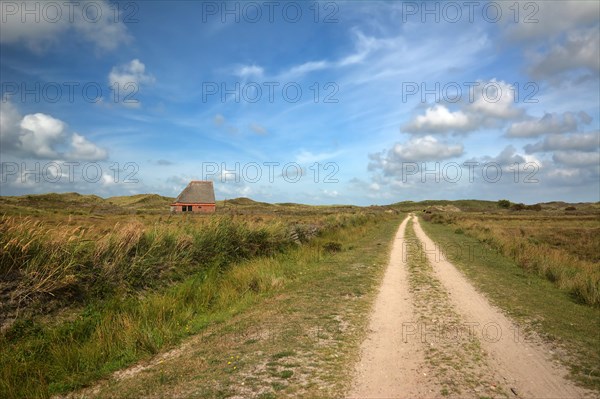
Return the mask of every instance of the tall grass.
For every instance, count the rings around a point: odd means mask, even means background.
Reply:
[[[22,302],[38,297],[48,299],[69,294],[70,301],[80,301],[85,309],[68,320],[44,320],[38,317],[21,317],[0,336],[0,397],[13,398],[45,397],[81,387],[111,372],[178,342],[185,336],[199,332],[209,323],[225,317],[264,293],[281,288],[287,280],[302,272],[302,264],[320,259],[326,252],[323,248],[327,243],[365,232],[365,225],[378,222],[378,217],[356,214],[323,218],[318,225],[286,224],[276,221],[265,223],[225,217],[183,220],[175,226],[161,225],[146,227],[136,223],[117,225],[107,232],[85,231],[79,228],[50,227],[30,219],[24,221],[8,218],[0,219],[0,276],[11,276],[19,282],[15,294]],[[306,245],[296,245],[299,240]]]
[[[597,245],[587,245],[583,242],[569,244],[569,240],[585,240],[585,235],[583,229],[580,233],[569,238],[565,236],[561,237],[563,241],[561,248],[543,240],[547,235],[546,229],[557,229],[560,222],[556,221],[551,225],[541,225],[542,217],[537,221],[532,221],[524,227],[513,227],[510,220],[499,220],[483,217],[481,221],[457,216],[450,218],[440,215],[433,215],[428,218],[435,223],[454,223],[464,232],[495,249],[505,256],[512,258],[519,266],[528,271],[540,275],[555,283],[558,287],[568,291],[577,301],[600,308],[600,265],[596,262],[590,260],[590,255],[586,253],[577,253],[588,247],[593,251],[597,251]],[[571,227],[578,221],[567,220]],[[578,251],[569,250],[569,247],[579,247]]]
[[[261,255],[269,255],[283,250],[292,243],[285,226],[280,223],[259,224],[233,220],[227,217],[219,217],[195,223],[183,223],[179,226],[157,225],[148,229],[136,221],[116,226],[105,234],[85,230],[79,227],[54,226],[48,227],[32,219],[21,220],[5,217],[0,220],[0,276],[10,276],[11,281],[18,281],[17,288],[11,295],[22,304],[37,297],[53,297],[89,299],[93,297],[103,297],[121,289],[132,291],[153,287],[211,266],[223,269],[233,262]]]

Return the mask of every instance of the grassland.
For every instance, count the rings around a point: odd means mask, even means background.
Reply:
[[[600,391],[600,308],[592,303],[588,303],[573,286],[567,275],[563,275],[563,280],[553,279],[545,272],[529,263],[524,263],[524,259],[533,259],[537,262],[550,262],[561,259],[551,267],[561,267],[569,270],[581,264],[594,266],[574,272],[570,276],[593,279],[599,268],[598,262],[594,260],[598,247],[593,233],[600,223],[592,207],[586,214],[574,215],[558,211],[519,213],[514,212],[431,214],[424,218],[430,222],[421,223],[428,235],[435,241],[450,260],[493,302],[519,323],[519,333],[525,338],[535,335],[552,344],[557,361],[563,362],[570,370],[570,377],[587,387]]]
[[[573,215],[571,211],[561,214],[554,212],[513,212],[489,214],[481,213],[437,213],[426,217],[439,223],[451,225],[458,231],[475,238],[513,260],[526,271],[542,276],[553,282],[560,288],[568,292],[577,301],[600,308],[600,219],[597,211]]]
[[[275,286],[258,293],[249,292],[218,321],[183,340],[183,344],[161,355],[156,356],[82,393],[89,397],[108,398],[153,397],[193,397],[204,398],[251,397],[264,399],[310,397],[336,397],[347,388],[365,331],[371,304],[387,263],[391,241],[399,222],[399,216],[391,216],[364,224],[345,228],[317,237],[308,244],[266,262],[258,258],[238,265],[229,273],[250,277],[274,274]],[[320,251],[330,242],[343,243],[341,251]]]
[[[403,202],[384,207],[318,206],[260,203],[244,198],[219,202],[216,215],[170,215],[167,206],[173,199],[156,195],[104,198],[70,193],[0,198],[0,397],[15,398],[46,397],[94,386],[87,394],[100,397],[127,397],[143,395],[218,397],[236,395],[266,398],[307,396],[331,397],[347,388],[350,370],[366,327],[367,314],[387,260],[387,248],[403,213],[420,212],[428,221],[422,227],[449,252],[466,248],[470,251],[450,259],[502,309],[521,322],[524,334],[536,334],[555,343],[557,355],[570,366],[573,378],[600,391],[600,351],[598,291],[599,204],[542,203],[541,211],[500,209],[495,202],[474,200]],[[141,362],[139,367],[107,379],[114,372]],[[454,386],[448,385],[448,392],[458,392]]]
[[[172,216],[159,208],[170,200],[154,196],[102,200],[98,196],[62,195],[29,196],[21,202],[12,198],[3,198],[6,214],[0,221],[0,244],[3,249],[0,260],[3,330],[0,341],[0,397],[45,397],[79,388],[140,359],[155,354],[216,322],[227,320],[258,298],[279,290],[308,264],[318,264],[321,259],[346,247],[352,235],[373,231],[379,223],[397,218],[396,212],[384,208],[363,209],[344,207],[316,208],[290,204],[280,205],[256,204],[246,198],[223,205],[219,214],[210,216],[182,215]]]

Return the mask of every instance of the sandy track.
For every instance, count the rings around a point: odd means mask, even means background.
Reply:
[[[419,340],[402,340],[402,324],[415,320],[412,297],[408,289],[408,279],[403,251],[404,247],[404,233],[408,220],[408,216],[400,226],[395,237],[389,261],[380,290],[376,299],[369,324],[369,334],[361,347],[361,358],[356,367],[355,378],[348,398],[421,398],[431,396],[431,391],[426,387],[429,383],[426,376],[423,351]]]
[[[578,387],[566,379],[567,371],[551,360],[548,349],[541,343],[525,342],[516,332],[515,324],[475,289],[453,264],[436,254],[435,243],[423,232],[415,216],[413,220],[416,235],[426,251],[428,260],[433,268],[435,276],[449,293],[450,302],[456,311],[481,339],[481,346],[487,354],[486,361],[489,368],[505,382],[509,395],[513,397],[536,398],[576,398],[593,397],[594,393]],[[368,338],[361,345],[361,360],[356,366],[355,376],[349,398],[423,398],[439,396],[438,383],[429,379],[424,354],[423,343],[419,340],[402,340],[403,323],[415,320],[415,310],[407,279],[407,268],[403,251],[405,245],[404,234],[408,218],[401,223],[396,235],[387,269],[371,315]]]

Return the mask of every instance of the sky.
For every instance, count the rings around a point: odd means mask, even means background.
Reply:
[[[0,118],[1,196],[70,191],[107,196],[152,193],[176,197],[190,180],[214,180],[217,200],[247,196],[258,201],[367,205],[431,199],[482,199],[532,203],[554,201],[583,202],[600,201],[600,2],[594,1],[320,2],[102,1],[0,1]]]

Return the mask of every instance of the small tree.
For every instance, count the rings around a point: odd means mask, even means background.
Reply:
[[[511,204],[509,200],[503,199],[497,202],[498,207],[502,208],[507,209],[509,208]]]

